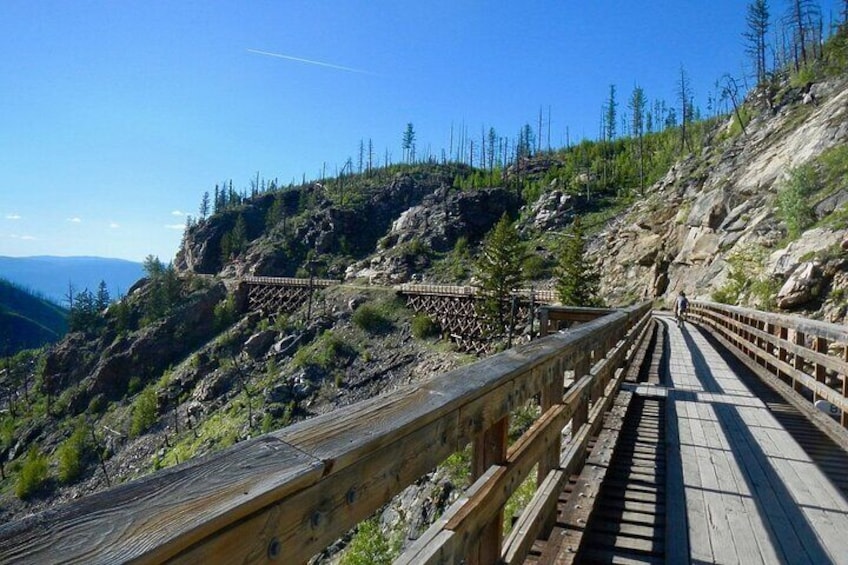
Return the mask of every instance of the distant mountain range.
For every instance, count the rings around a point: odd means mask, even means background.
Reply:
[[[52,256],[10,257],[0,256],[0,277],[31,291],[61,305],[65,305],[70,283],[76,293],[87,288],[95,293],[101,280],[106,282],[110,295],[115,298],[123,294],[140,278],[144,275],[142,264],[120,259],[93,257],[58,257]]]
[[[34,295],[8,281],[0,279],[0,357],[11,355],[20,350],[38,347],[58,340],[67,332],[67,312],[52,302]]]

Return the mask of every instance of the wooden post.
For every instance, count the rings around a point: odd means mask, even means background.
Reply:
[[[788,353],[786,349],[781,345],[778,349],[778,359],[784,363],[788,362]],[[783,326],[778,326],[778,337],[782,340],[788,340],[788,328]],[[777,369],[776,373],[779,378],[784,381],[788,380],[787,379],[787,375],[779,369]]]
[[[508,435],[508,415],[496,422],[488,429],[478,435],[474,442],[472,456],[472,480],[479,478],[490,466],[504,463],[506,459]],[[484,565],[497,562],[500,556],[503,534],[502,528],[503,520],[503,509],[501,509],[490,523],[484,527],[476,546],[471,548],[467,561],[471,565]]]
[[[581,400],[575,411],[572,421],[572,436],[574,436],[582,425],[588,420],[589,404],[589,396],[587,393]],[[575,361],[574,368],[574,382],[576,383],[584,376],[589,373],[590,365],[588,354],[584,354]]]
[[[549,329],[549,315],[548,308],[544,307],[539,309],[539,318],[540,322],[539,337],[544,337],[548,335]]]
[[[561,368],[561,363],[557,362],[546,368],[545,383],[540,394],[540,405],[542,414],[557,404],[561,404],[563,396],[563,374]],[[541,486],[547,477],[548,473],[558,467],[560,458],[562,435],[558,433],[548,452],[542,456],[538,464],[537,479],[537,486]],[[554,527],[556,522],[556,508],[553,508],[551,513],[543,519],[542,533],[548,534]]]
[[[799,371],[804,371],[804,359],[802,355],[795,353],[793,361],[793,367]],[[805,337],[804,333],[796,330],[794,332],[794,339],[793,341],[796,346],[805,347]],[[798,393],[802,392],[803,386],[798,380],[793,377],[793,389]]]
[[[842,394],[843,398],[848,398],[848,373],[842,375]],[[848,410],[842,410],[841,418],[841,422],[842,426],[848,428]],[[845,345],[844,352],[844,359],[848,364],[848,344]]]
[[[817,363],[815,365],[815,375],[816,381],[827,387],[826,378],[826,367]],[[816,336],[814,342],[814,348],[817,353],[827,354],[828,348],[828,344],[826,339],[822,337]],[[814,401],[822,398],[819,394],[814,393]]]

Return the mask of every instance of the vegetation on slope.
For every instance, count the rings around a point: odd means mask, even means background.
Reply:
[[[67,312],[57,305],[42,297],[37,296],[22,288],[6,280],[0,279],[0,357],[10,356],[24,349],[36,348],[59,340],[67,330]]]

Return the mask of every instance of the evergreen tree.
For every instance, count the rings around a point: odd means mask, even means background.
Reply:
[[[785,21],[792,31],[793,35],[793,47],[795,66],[796,70],[807,63],[815,54],[815,41],[814,41],[816,25],[821,23],[821,12],[818,3],[813,0],[791,0]],[[808,51],[810,47],[814,48],[812,55]]]
[[[231,242],[231,250],[233,255],[237,255],[246,249],[247,242],[247,230],[245,221],[243,215],[239,214],[234,227],[231,233],[230,244]]]
[[[84,290],[76,294],[73,307],[69,310],[68,321],[69,331],[75,331],[91,332],[97,327],[97,313],[96,302],[94,296],[88,289]]]
[[[616,136],[616,125],[617,105],[616,98],[616,88],[614,84],[609,84],[609,97],[604,109],[604,125],[605,139],[608,141],[612,141]]]
[[[489,170],[490,176],[494,169],[494,165],[496,150],[497,139],[497,135],[496,131],[494,127],[490,127],[488,134],[488,150]]]
[[[485,237],[476,267],[476,272],[480,288],[484,294],[483,311],[493,326],[495,333],[502,333],[507,327],[510,304],[509,300],[511,291],[515,289],[522,279],[521,266],[524,254],[524,246],[515,227],[505,213],[497,224]]]
[[[766,76],[766,39],[768,32],[770,15],[767,0],[755,0],[747,5],[747,13],[746,17],[747,31],[743,34],[746,44],[746,53],[752,58],[757,79],[758,84],[764,83]]]
[[[275,197],[273,202],[266,216],[266,230],[269,230],[273,228],[279,223],[285,221],[285,205],[284,196],[282,193],[278,193]],[[285,231],[285,222],[282,227]]]
[[[209,213],[210,203],[210,196],[208,190],[203,193],[199,210],[201,220],[205,220]]]
[[[557,293],[562,304],[569,306],[600,306],[602,302],[598,295],[599,277],[587,263],[585,256],[585,241],[581,223],[578,216],[561,237],[558,253],[558,262],[555,272]]]
[[[404,158],[407,162],[414,161],[415,157],[415,133],[412,123],[408,123],[403,136],[402,144],[402,148],[404,152]]]
[[[106,282],[102,279],[99,284],[97,293],[96,298],[96,305],[97,309],[101,312],[109,306],[110,301],[110,297],[107,286]]]
[[[635,139],[638,153],[639,167],[639,185],[640,195],[644,190],[644,145],[643,141],[644,133],[644,119],[646,102],[643,89],[637,85],[632,94],[629,106],[632,113],[632,118],[631,125],[632,135]]]
[[[688,148],[691,152],[691,144],[689,141],[687,133],[687,127],[691,122],[693,118],[693,95],[688,74],[683,66],[681,66],[677,87],[677,94],[679,98],[681,113],[681,153]]]

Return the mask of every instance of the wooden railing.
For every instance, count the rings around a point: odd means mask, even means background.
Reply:
[[[524,555],[538,532],[553,521],[559,486],[583,463],[591,422],[596,428],[617,381],[649,324],[650,303],[616,311],[566,332],[539,339],[450,372],[235,445],[223,452],[181,465],[10,524],[0,527],[0,561],[113,563],[129,561],[144,562],[266,562],[300,563],[307,560],[451,455],[471,443],[473,486],[403,558],[408,561],[422,561],[427,556],[462,556],[470,562],[491,562],[502,556],[510,562]],[[502,549],[501,516],[506,499],[537,464],[540,488]],[[542,415],[514,445],[507,446],[506,433],[510,412],[538,397]],[[570,423],[572,440],[561,450],[561,433]],[[563,391],[564,376],[572,376],[574,384]]]
[[[247,284],[254,285],[281,286],[294,287],[307,287],[322,288],[341,284],[341,280],[331,279],[278,277],[258,276],[246,276],[241,279]]]
[[[606,315],[614,310],[607,308],[585,307],[561,306],[542,306],[538,308],[538,315],[540,328],[539,335],[544,336],[564,328],[568,328],[577,323],[584,323]]]
[[[810,402],[825,400],[835,409],[834,418],[848,428],[848,327],[805,319],[800,317],[767,313],[749,309],[706,302],[693,302],[690,306],[690,315],[693,320],[712,328],[720,339],[756,372],[766,378],[776,379],[792,388],[798,398]]]
[[[465,285],[463,286],[409,283],[396,285],[394,289],[403,294],[410,294],[444,296],[469,297],[478,296],[480,291],[478,287]],[[529,300],[532,298],[536,303],[550,304],[557,301],[556,291],[549,289],[541,289],[524,288],[513,290],[512,295]]]

